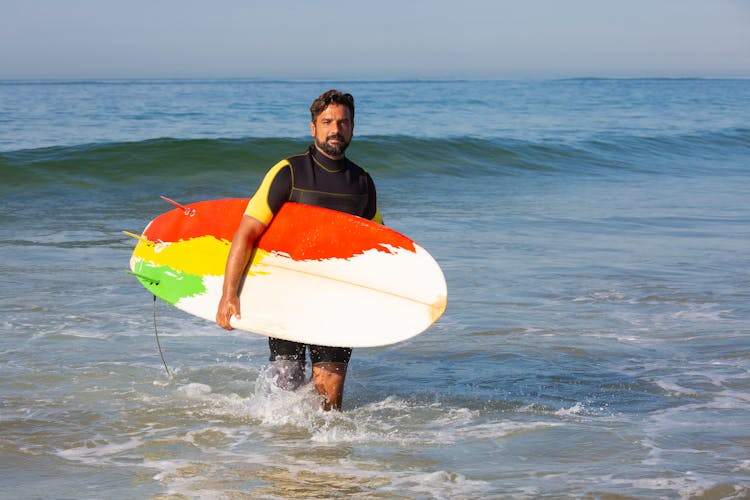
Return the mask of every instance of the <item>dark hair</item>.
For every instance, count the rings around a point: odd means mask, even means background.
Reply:
[[[329,105],[334,104],[344,105],[349,109],[352,121],[354,120],[355,109],[354,108],[354,99],[352,95],[348,93],[343,93],[337,90],[333,89],[320,95],[312,104],[310,108],[311,116],[311,121],[315,122],[318,115],[320,115]]]

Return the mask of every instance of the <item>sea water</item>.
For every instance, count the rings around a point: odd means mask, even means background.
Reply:
[[[516,81],[259,81],[255,80],[0,82],[0,496],[4,498],[747,498],[750,488],[750,80],[618,80],[576,79]],[[310,385],[296,392],[283,392],[267,381],[267,339],[248,333],[228,332],[154,300],[127,271],[134,242],[120,231],[141,231],[151,218],[171,208],[158,195],[184,202],[252,194],[265,171],[279,159],[304,149],[309,142],[309,105],[314,97],[333,86],[354,94],[357,104],[355,138],[348,155],[373,175],[386,224],[420,242],[444,268],[450,303],[442,319],[422,335],[396,346],[354,350],[341,413],[324,413]],[[156,345],[156,329],[170,375],[166,372]]]

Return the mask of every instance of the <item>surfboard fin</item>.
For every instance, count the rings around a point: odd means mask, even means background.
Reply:
[[[162,195],[161,199],[182,210],[186,216],[191,216],[189,217],[195,216],[196,210],[185,206],[167,197]]]
[[[136,234],[129,231],[122,231],[123,234],[130,237],[138,240],[150,246],[154,245],[154,243],[146,238],[142,236]]]
[[[148,276],[130,271],[128,271],[128,274],[130,274],[141,280],[146,281],[152,284],[157,286],[160,284],[160,280],[152,278]]]

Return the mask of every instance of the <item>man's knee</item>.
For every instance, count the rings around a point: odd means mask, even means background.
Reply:
[[[279,387],[286,390],[295,390],[303,384],[305,379],[305,365],[304,361],[292,360],[275,360],[270,362],[269,367],[269,377],[274,380],[275,384]]]

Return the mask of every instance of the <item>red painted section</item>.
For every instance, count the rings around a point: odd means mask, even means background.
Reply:
[[[221,200],[196,202],[185,206],[190,213],[194,210],[193,216],[181,209],[177,208],[161,215],[154,219],[143,234],[151,241],[175,242],[212,234],[218,239],[231,241],[249,200],[245,199],[224,199]]]
[[[294,260],[317,260],[333,258],[349,258],[371,249],[390,253],[389,246],[414,251],[414,242],[402,234],[376,223],[343,213],[317,207],[289,202],[284,205],[256,245],[263,250],[288,253]],[[198,202],[186,205],[187,212],[177,208],[154,219],[143,235],[152,241],[174,242],[209,235],[221,240],[231,241],[247,206],[248,199],[224,199]]]

